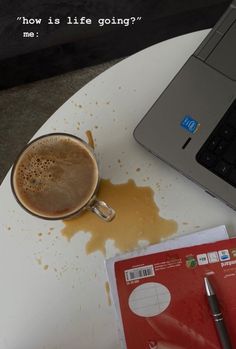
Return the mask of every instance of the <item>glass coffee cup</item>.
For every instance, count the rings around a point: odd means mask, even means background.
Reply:
[[[115,217],[115,211],[103,201],[97,200],[96,196],[99,186],[99,171],[97,161],[92,148],[85,142],[76,136],[65,133],[52,133],[40,137],[29,143],[22,151],[18,157],[12,169],[11,176],[11,183],[13,194],[20,205],[28,212],[40,218],[51,220],[66,219],[77,216],[86,210],[91,211],[103,220],[109,222]]]

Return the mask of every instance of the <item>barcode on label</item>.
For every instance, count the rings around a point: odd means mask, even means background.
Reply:
[[[135,268],[127,270],[125,270],[125,277],[126,281],[131,281],[144,278],[150,277],[155,275],[154,269],[152,264],[147,266],[139,267],[140,268]]]

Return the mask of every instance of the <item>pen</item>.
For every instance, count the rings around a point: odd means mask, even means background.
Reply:
[[[204,283],[208,301],[214,320],[217,331],[221,344],[222,349],[233,349],[231,343],[230,344],[230,339],[225,326],[223,316],[221,311],[219,305],[214,289],[211,284],[208,278],[204,276]]]

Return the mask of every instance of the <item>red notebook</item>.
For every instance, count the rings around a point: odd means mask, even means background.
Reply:
[[[220,344],[205,292],[203,278],[207,274],[214,287],[223,313],[226,326],[232,343],[232,347],[236,349],[236,237],[228,240],[152,254],[119,261],[115,263],[115,272],[119,302],[126,344],[128,349],[220,349]]]

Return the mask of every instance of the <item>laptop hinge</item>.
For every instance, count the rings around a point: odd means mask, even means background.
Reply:
[[[215,26],[195,52],[194,55],[195,56],[200,59],[204,61],[205,61],[215,48],[221,40],[225,34],[233,24],[236,18],[235,12],[236,10],[236,0],[233,1],[233,2],[228,9],[216,24]]]

